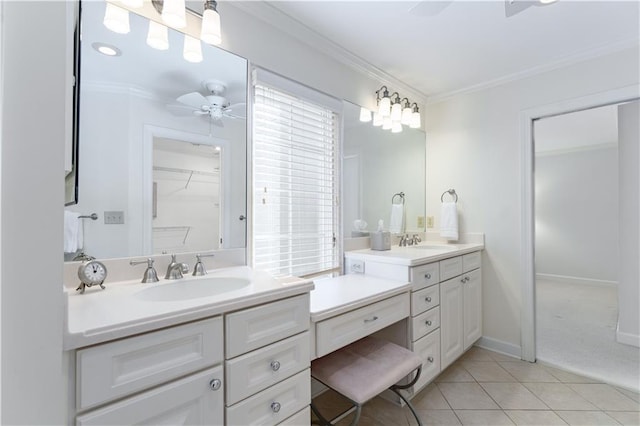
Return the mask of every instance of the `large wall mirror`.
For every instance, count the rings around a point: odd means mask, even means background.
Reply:
[[[379,127],[374,127],[371,122],[363,122],[359,120],[360,106],[344,101],[343,195],[343,234],[345,238],[367,235],[358,231],[353,222],[359,219],[367,223],[366,231],[376,231],[378,220],[382,219],[387,230],[390,220],[392,199],[395,194],[403,192],[405,200],[405,232],[424,231],[425,201],[425,160],[426,142],[424,130],[403,126],[402,133],[392,133]]]
[[[202,42],[202,61],[193,63],[183,58],[184,34],[168,29],[168,49],[158,50],[147,45],[149,20],[133,13],[129,14],[130,31],[126,34],[113,33],[103,25],[106,3],[101,1],[86,1],[81,4],[81,37],[78,148],[78,204],[67,208],[84,217],[96,213],[98,220],[82,219],[83,247],[76,253],[65,253],[65,260],[72,260],[81,251],[90,256],[108,258],[225,249],[246,247],[247,60]],[[115,50],[114,56],[99,52],[104,46]]]

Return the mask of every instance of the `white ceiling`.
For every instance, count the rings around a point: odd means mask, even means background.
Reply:
[[[639,4],[637,0],[615,1],[561,0],[551,5],[530,7],[514,16],[505,18],[505,1],[467,1],[455,0],[435,16],[419,16],[408,11],[420,2],[416,1],[276,1],[267,3],[281,13],[328,39],[368,63],[428,96],[440,97],[464,90],[549,69],[567,63],[639,45]]]

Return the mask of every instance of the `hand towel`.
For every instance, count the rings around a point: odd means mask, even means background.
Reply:
[[[440,236],[449,240],[454,241],[458,240],[458,227],[457,206],[455,202],[443,202],[441,208],[441,223]]]
[[[79,213],[66,210],[64,212],[64,253],[74,253],[83,247],[83,238],[82,219],[79,219]]]
[[[403,228],[404,228],[404,204],[392,204],[390,219],[389,226],[389,231],[396,234],[404,232]]]

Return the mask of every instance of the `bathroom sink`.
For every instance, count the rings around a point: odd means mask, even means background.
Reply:
[[[455,247],[444,245],[415,245],[413,246],[409,246],[409,248],[415,248],[413,249],[440,251],[448,252],[457,250],[457,248]]]
[[[243,288],[250,284],[250,280],[244,278],[230,277],[212,277],[190,280],[177,280],[173,282],[159,285],[149,284],[150,286],[136,293],[135,297],[145,301],[153,301],[162,302],[186,300],[213,296]]]

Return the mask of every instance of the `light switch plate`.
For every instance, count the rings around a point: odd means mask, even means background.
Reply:
[[[427,228],[433,228],[434,226],[434,217],[432,216],[428,216],[427,219]]]

